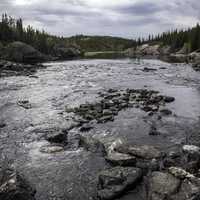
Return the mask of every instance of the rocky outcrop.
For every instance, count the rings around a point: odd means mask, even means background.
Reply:
[[[7,60],[16,62],[21,63],[37,63],[42,62],[47,60],[47,57],[31,46],[22,42],[17,42],[19,41],[11,43],[10,44],[6,46],[3,53],[3,57]]]
[[[171,51],[171,48],[168,46],[162,46],[159,44],[145,44],[140,46],[139,46],[135,48],[130,48],[126,50],[125,51],[125,55],[129,57],[142,56],[154,56],[165,55],[169,55]]]
[[[79,47],[75,45],[68,45],[58,44],[54,46],[53,51],[53,55],[59,59],[69,59],[78,57],[82,55],[82,53]]]

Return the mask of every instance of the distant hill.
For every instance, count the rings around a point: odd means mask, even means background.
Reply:
[[[135,41],[133,40],[117,37],[105,36],[92,36],[79,35],[75,36],[68,38],[71,43],[74,43],[78,45],[83,51],[88,52],[92,52],[97,51],[95,52],[102,51],[121,51],[131,47],[135,46]]]

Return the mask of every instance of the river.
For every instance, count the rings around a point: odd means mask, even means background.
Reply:
[[[198,137],[200,122],[200,73],[194,71],[190,65],[186,64],[174,64],[152,59],[132,59],[94,60],[79,60],[60,62],[45,63],[46,68],[39,69],[34,76],[17,76],[0,78],[0,121],[6,123],[5,127],[0,129],[0,149],[11,159],[18,170],[21,173],[35,186],[37,191],[36,196],[36,200],[91,200],[96,193],[97,173],[108,166],[103,157],[99,155],[86,151],[82,148],[76,149],[70,149],[52,154],[42,153],[39,149],[48,143],[44,138],[44,131],[52,128],[59,127],[64,128],[72,122],[69,115],[64,112],[66,106],[75,107],[86,102],[96,102],[99,98],[98,93],[110,89],[151,89],[159,91],[161,94],[175,97],[175,102],[166,105],[174,114],[165,117],[159,121],[148,117],[144,111],[134,108],[121,111],[114,121],[103,124],[94,124],[94,129],[84,134],[97,138],[108,145],[113,141],[119,138],[130,143],[139,144],[150,144],[167,151],[185,143],[200,144],[200,138]],[[159,129],[162,134],[158,136],[151,136],[148,134],[152,122]],[[20,100],[27,100],[32,104],[32,109],[25,109],[16,103]],[[143,200],[137,194],[129,194],[119,199],[123,200],[134,199]],[[71,135],[79,133],[79,130],[75,128],[70,131]],[[143,71],[144,67],[156,69],[151,71]]]

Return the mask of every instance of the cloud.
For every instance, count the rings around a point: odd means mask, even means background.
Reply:
[[[39,29],[44,29],[48,32],[59,35],[68,36],[76,34],[107,35],[122,36],[131,38],[141,36],[146,36],[150,33],[153,34],[175,28],[184,28],[195,25],[200,19],[200,15],[199,11],[200,7],[200,3],[196,0],[172,0],[168,1],[164,0],[88,0],[58,0],[54,1],[44,0],[0,0],[1,11],[9,14],[15,17],[23,17],[25,25],[30,24]]]

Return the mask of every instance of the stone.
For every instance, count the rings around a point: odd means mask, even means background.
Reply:
[[[172,113],[172,111],[168,109],[161,109],[160,112],[164,115],[171,115]]]
[[[200,153],[200,147],[193,145],[185,145],[182,147],[183,151],[183,152],[192,154],[196,153]]]
[[[21,100],[17,102],[18,105],[26,109],[31,109],[32,107],[32,106],[29,102],[28,100]]]
[[[102,200],[111,200],[116,198],[120,196],[129,189],[134,189],[140,181],[142,177],[142,172],[139,168],[129,167],[114,167],[100,172],[98,179],[98,197]]]
[[[84,124],[80,127],[80,131],[83,132],[87,132],[91,130],[92,129],[94,128],[90,125],[88,124]]]
[[[164,200],[169,198],[166,198],[173,194],[176,193],[181,183],[179,179],[168,173],[161,172],[155,171],[157,172],[152,172],[151,176],[149,179],[148,183],[148,187],[149,199],[154,200]]]
[[[176,177],[180,179],[183,179],[188,178],[189,179],[194,178],[194,175],[193,175],[181,168],[174,167],[170,167],[168,170],[169,172],[170,173]]]
[[[105,155],[106,153],[105,146],[98,140],[94,138],[90,137],[85,137],[81,135],[77,135],[78,138],[79,136],[79,147],[83,147],[84,149],[93,153],[98,153],[102,155]]]
[[[67,142],[67,133],[65,131],[59,130],[52,130],[54,131],[50,131],[47,133],[45,139],[46,137],[46,140],[52,143],[61,143],[66,144]]]
[[[40,152],[44,153],[53,154],[51,153],[56,153],[64,151],[64,148],[61,146],[54,146],[48,145],[50,146],[46,145],[48,146],[44,146],[40,148]]]
[[[161,134],[157,129],[155,126],[151,126],[151,128],[149,134],[149,135],[154,136],[160,135]]]
[[[12,169],[4,169],[0,168],[0,178],[1,176],[0,185],[0,199],[3,200],[35,200],[35,196],[34,198],[36,191],[30,185],[19,173]]]
[[[174,97],[166,96],[165,95],[164,100],[166,103],[170,103],[175,101],[175,98]]]
[[[124,153],[132,155],[136,157],[142,158],[144,159],[148,159],[146,160],[151,159],[158,158],[162,157],[162,153],[159,150],[152,146],[144,145],[137,145],[131,146],[123,145],[119,147],[115,150],[121,153]]]
[[[6,127],[6,123],[2,122],[0,122],[0,129]]]
[[[105,158],[107,161],[114,165],[125,166],[135,166],[136,162],[136,158],[133,156],[126,154],[120,153],[113,151],[115,152],[109,152]]]
[[[153,68],[144,67],[143,71],[146,72],[158,71],[156,70],[158,69]]]

